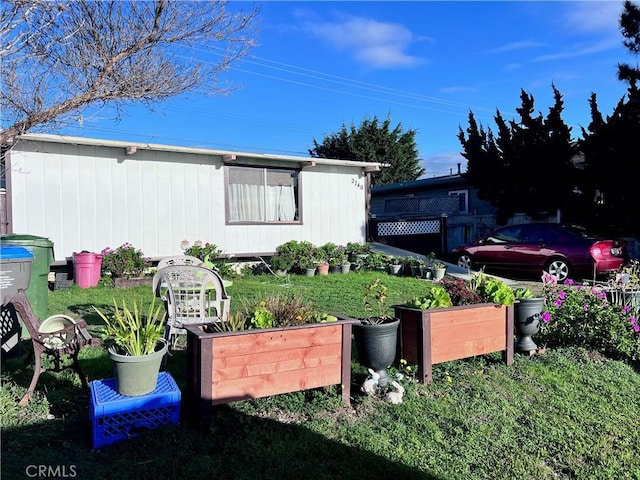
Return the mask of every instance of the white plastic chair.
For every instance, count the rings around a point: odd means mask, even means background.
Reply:
[[[155,295],[161,298],[164,302],[167,314],[167,325],[165,331],[165,337],[172,346],[178,335],[186,333],[183,325],[206,324],[227,321],[230,309],[230,298],[226,293],[222,278],[214,271],[201,266],[185,265],[174,265],[159,269],[154,277],[152,286]]]
[[[165,257],[160,260],[157,266],[158,271],[159,270],[164,267],[178,265],[190,265],[199,266],[203,264],[203,261],[196,257],[187,255],[182,255],[178,256]]]

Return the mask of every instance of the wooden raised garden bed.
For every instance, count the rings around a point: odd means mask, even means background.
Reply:
[[[401,358],[418,365],[418,379],[425,384],[432,382],[432,365],[453,360],[502,351],[504,361],[510,366],[513,362],[514,343],[513,338],[513,307],[493,304],[476,304],[457,307],[423,310],[398,305],[394,306],[395,316],[400,319],[398,353]]]
[[[359,321],[351,319],[343,319],[336,322],[311,324],[281,328],[209,333],[201,325],[186,326],[187,332],[188,382],[187,388],[195,410],[196,420],[202,430],[208,430],[211,420],[211,406],[215,405],[338,384],[341,389],[343,401],[348,404],[350,400],[351,368],[351,326]]]

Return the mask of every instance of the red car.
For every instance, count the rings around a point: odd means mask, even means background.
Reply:
[[[544,270],[557,277],[558,281],[562,282],[568,278],[584,278],[589,279],[618,269],[625,261],[625,245],[623,241],[615,240],[597,240],[587,236],[575,227],[563,226],[559,224],[543,223],[533,223],[506,226],[469,245],[456,248],[453,252],[459,266],[470,269],[484,267],[488,270],[500,270],[541,275]]]

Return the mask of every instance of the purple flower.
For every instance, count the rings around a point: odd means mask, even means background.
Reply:
[[[560,299],[556,299],[554,302],[555,306],[557,307],[561,307],[563,303],[564,302]]]
[[[563,300],[566,298],[566,292],[562,291],[560,291],[559,293],[559,297],[562,301]]]
[[[567,279],[565,282],[566,285],[573,285],[574,283],[575,282],[571,279]]]
[[[583,306],[583,311],[587,312],[588,310],[588,306],[584,305],[586,306]]]
[[[549,313],[549,312],[545,312],[547,311],[541,313],[541,318],[543,321],[543,322],[547,323],[550,321],[551,317]]]
[[[630,310],[630,306],[628,305],[624,305],[622,309],[624,313],[628,313]]]

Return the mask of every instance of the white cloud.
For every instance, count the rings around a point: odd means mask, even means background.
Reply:
[[[567,28],[582,33],[609,33],[614,35],[618,35],[619,24],[619,20],[623,7],[623,2],[599,1],[595,2],[572,3],[568,4],[568,9],[565,23]]]
[[[578,46],[570,50],[553,54],[542,55],[537,57],[532,60],[534,62],[540,62],[585,56],[617,48],[621,43],[619,39],[615,38],[609,38],[590,45]]]
[[[546,46],[545,43],[528,40],[522,41],[514,42],[507,44],[494,48],[487,50],[484,53],[490,54],[501,53],[519,50],[531,48],[537,48]]]
[[[373,19],[361,17],[350,17],[331,22],[305,23],[304,30],[324,40],[335,48],[342,50],[351,50],[354,58],[358,61],[370,67],[379,68],[410,67],[423,63],[424,59],[409,54],[405,51],[417,40],[410,30],[401,24],[381,22]]]

